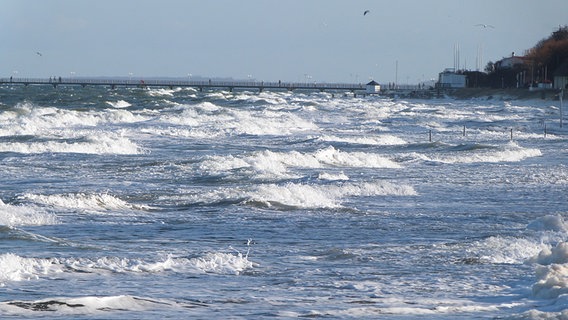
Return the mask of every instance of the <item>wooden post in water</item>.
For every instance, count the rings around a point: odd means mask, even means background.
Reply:
[[[564,89],[562,89],[559,95],[560,105],[560,128],[564,127],[563,126],[563,101]]]
[[[511,128],[510,131],[510,139],[512,142],[513,138],[513,128]]]
[[[432,142],[432,130],[429,130],[429,142]]]
[[[463,129],[463,135],[465,138],[466,134],[466,127],[464,124]]]

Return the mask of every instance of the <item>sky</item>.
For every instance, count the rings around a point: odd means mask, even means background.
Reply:
[[[437,78],[440,71],[457,66],[461,69],[483,70],[488,61],[495,61],[513,54],[522,55],[539,41],[568,23],[568,1],[564,0],[346,0],[116,0],[0,0],[0,77],[60,77],[115,76],[138,78],[162,77],[251,79],[261,81],[324,82],[363,83],[373,79],[381,83],[415,84]]]

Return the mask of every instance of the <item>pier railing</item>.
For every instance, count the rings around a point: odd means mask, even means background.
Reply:
[[[234,89],[256,89],[261,91],[265,89],[300,90],[317,90],[324,91],[329,90],[362,91],[366,88],[364,84],[338,83],[296,82],[292,82],[238,81],[200,80],[180,80],[144,79],[116,79],[94,78],[62,78],[58,77],[46,78],[0,78],[0,85],[51,85],[55,87],[60,85],[95,86],[109,86],[113,88],[120,86],[131,87],[191,87],[200,89],[207,88],[226,88],[232,91]]]

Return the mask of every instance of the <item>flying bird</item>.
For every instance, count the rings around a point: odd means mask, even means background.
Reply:
[[[42,53],[38,51],[36,51],[36,53],[38,56],[42,56]]]
[[[477,24],[474,26],[479,26],[485,28],[489,28],[487,27],[491,28],[495,28],[494,26],[486,24]]]
[[[368,14],[369,12],[370,14],[370,10],[365,10],[363,14],[364,16]]]

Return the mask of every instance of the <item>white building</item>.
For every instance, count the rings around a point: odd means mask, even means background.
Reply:
[[[375,82],[377,81],[372,80],[372,81],[366,84],[366,93],[369,94],[377,94],[379,93],[381,88],[379,83]]]
[[[515,56],[513,52],[511,56],[512,57],[507,57],[495,62],[494,67],[495,65],[495,69],[512,69],[518,66],[522,66],[525,62],[526,57],[519,56]]]
[[[439,79],[437,85],[438,88],[466,88],[466,75],[456,73],[453,68],[446,68],[443,72],[439,73]]]

